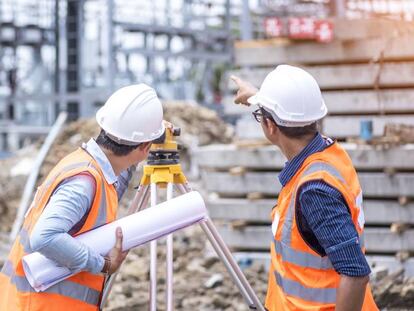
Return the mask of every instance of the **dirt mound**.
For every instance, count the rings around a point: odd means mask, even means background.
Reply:
[[[166,102],[164,105],[164,119],[172,123],[176,126],[181,127],[182,131],[182,135],[179,140],[184,146],[202,145],[206,145],[214,143],[230,143],[233,138],[233,128],[229,125],[222,121],[215,111],[209,109],[190,102]]]

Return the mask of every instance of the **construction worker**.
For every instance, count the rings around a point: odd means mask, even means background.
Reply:
[[[266,76],[259,90],[247,82],[233,75],[232,79],[239,87],[235,100],[236,103],[257,106],[254,116],[261,125],[264,134],[271,143],[279,147],[288,160],[278,177],[282,186],[277,203],[271,212],[272,221],[271,262],[265,307],[270,311],[301,310],[373,311],[378,309],[374,301],[368,284],[370,269],[364,254],[363,232],[364,228],[364,216],[362,208],[362,193],[357,174],[347,153],[338,143],[319,134],[317,122],[327,115],[327,108],[322,97],[320,89],[314,78],[302,69],[287,65],[280,65]]]
[[[74,236],[115,220],[119,201],[127,188],[134,166],[147,157],[152,141],[163,135],[165,129],[162,106],[154,90],[147,85],[139,84],[121,88],[113,94],[96,114],[96,118],[101,130],[97,139],[91,139],[80,148],[62,159],[52,170],[38,189],[33,202],[25,218],[24,224],[0,273],[0,311],[17,310],[33,311],[58,310],[98,310],[104,283],[104,276],[116,272],[127,254],[122,251],[122,231],[118,227],[116,233],[116,244],[106,256],[102,256],[76,240]],[[49,288],[43,292],[35,292],[26,279],[22,266],[22,257],[31,252],[38,252],[71,270],[75,275]]]

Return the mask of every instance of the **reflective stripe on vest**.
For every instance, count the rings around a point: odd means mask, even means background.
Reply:
[[[99,227],[100,226],[106,223],[107,213],[106,195],[106,191],[104,183],[102,181],[101,186],[101,194],[99,211],[95,222],[93,226],[93,228]],[[32,249],[31,249],[28,231],[24,228],[22,228],[19,234],[20,238],[20,242],[26,254],[32,253]],[[72,166],[67,170],[71,169],[76,168],[79,166],[70,165]],[[86,163],[82,163],[83,165]]]
[[[76,299],[95,306],[99,303],[101,292],[91,287],[67,280],[65,280],[45,290],[44,293],[49,293],[58,294],[65,297]],[[49,178],[42,186],[32,205],[33,207],[39,204],[39,203],[50,189],[49,189],[56,179],[73,170],[84,167],[89,167],[101,175],[99,170],[89,161],[82,161],[77,163],[73,163],[63,167],[58,173]],[[16,286],[17,292],[27,292],[34,293],[36,292],[30,285],[25,276],[17,275],[13,269],[13,265],[11,261],[9,261],[4,265],[2,273],[6,275],[10,278],[10,283]],[[104,225],[107,221],[107,192],[103,176],[100,184],[101,194],[100,198],[94,198],[94,200],[100,200],[98,211],[94,222],[91,229]],[[29,254],[32,253],[30,242],[30,238],[29,227],[23,226],[19,233],[19,242],[25,254]]]
[[[291,197],[282,230],[281,241],[276,240],[273,235],[273,241],[276,253],[281,256],[282,261],[297,265],[306,268],[311,268],[321,270],[334,270],[330,259],[326,256],[323,257],[295,249],[291,247],[291,238],[296,198],[297,187]],[[303,286],[301,283],[282,277],[276,270],[274,273],[277,283],[285,294],[295,296],[308,301],[312,301],[322,303],[335,303],[336,299],[336,288],[312,288]],[[328,164],[321,162],[317,162],[312,164],[306,169],[302,175],[304,177],[319,171],[325,171],[332,175],[342,182],[346,182],[341,175],[335,168]],[[364,243],[363,233],[360,237],[361,249]],[[362,197],[356,199],[360,201]]]
[[[39,196],[39,200],[43,196],[46,190],[56,179],[60,175],[68,172],[74,169],[86,166],[92,167],[95,171],[100,172],[92,163],[88,162],[80,162],[78,163],[71,164],[63,168],[60,172],[56,174],[51,178],[48,179],[42,187],[42,192]],[[96,228],[106,223],[107,215],[106,192],[106,190],[104,182],[101,182],[101,191],[102,195],[100,201],[100,205],[98,214],[95,222],[92,228]]]
[[[296,198],[292,194],[283,228],[282,229],[282,236],[281,240],[283,244],[287,245],[291,245],[291,232],[293,223],[295,202]],[[318,162],[311,164],[301,176],[305,177],[309,175],[318,171],[326,171],[337,178],[342,182],[345,182],[344,179],[338,171],[332,166],[322,162]],[[296,188],[295,193],[296,195],[297,190]],[[361,200],[358,197],[357,200]],[[362,207],[359,208],[362,210]]]
[[[28,232],[25,228],[22,228],[19,233],[20,240],[20,244],[21,244],[25,253],[28,254],[32,253],[31,245],[30,244],[30,240]]]
[[[283,261],[291,263],[297,265],[316,269],[325,270],[332,270],[333,268],[332,264],[328,257],[323,257],[294,249],[287,245],[283,245],[281,242],[274,239],[274,244],[276,252],[281,256]]]
[[[68,281],[62,281],[46,290],[45,293],[52,293],[66,296],[71,298],[80,300],[86,303],[93,305],[97,305],[99,301],[100,296],[100,292],[83,285],[76,283]],[[22,276],[15,275],[13,266],[11,262],[7,260],[4,265],[1,272],[10,278],[10,283],[16,286],[16,289],[20,292],[29,292],[34,293],[36,292],[30,285],[26,278]]]
[[[95,305],[99,302],[99,298],[100,292],[88,287],[69,281],[63,281],[44,291],[46,293],[54,293],[76,299],[79,299],[87,303]],[[15,285],[18,291],[23,292],[35,292],[24,276],[17,276],[12,271],[7,269],[12,269],[12,265],[10,261],[4,265],[5,270],[4,274],[9,275],[11,283]],[[107,207],[106,200],[106,191],[104,183],[102,181],[101,186],[102,191],[101,194],[99,212],[93,227],[96,228],[106,223],[107,212],[106,211]],[[19,235],[21,244],[25,253],[28,254],[32,253],[29,234],[25,228],[21,228]],[[77,165],[70,165],[65,171],[79,167],[79,164],[85,165],[85,163],[80,163]],[[5,265],[8,263],[8,266]]]
[[[299,297],[304,300],[322,303],[336,303],[336,288],[311,288],[303,286],[301,283],[288,279],[284,278],[278,273],[275,270],[274,274],[278,285],[282,288],[284,293],[292,296]]]
[[[99,210],[98,215],[95,222],[93,226],[93,228],[96,228],[106,223],[107,215],[106,193],[106,190],[105,185],[103,180],[101,183],[101,197]]]
[[[42,198],[45,193],[45,192],[49,187],[55,180],[60,174],[65,173],[73,169],[79,168],[80,167],[89,165],[90,162],[85,162],[74,163],[69,165],[65,167],[59,172],[52,177],[47,179],[43,185],[42,186],[41,193],[38,194],[38,196],[35,195],[35,199],[37,198],[37,201],[41,198]],[[26,212],[26,216],[30,212],[31,208]],[[33,202],[32,206],[36,205],[37,202],[34,202]]]

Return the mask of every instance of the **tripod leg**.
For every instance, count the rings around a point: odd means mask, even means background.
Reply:
[[[182,194],[184,194],[192,191],[192,190],[188,183],[184,184],[175,184],[176,187],[178,191]]]
[[[206,219],[200,222],[200,225],[207,236],[210,242],[223,263],[228,271],[234,282],[239,289],[242,295],[248,304],[250,309],[256,310],[265,311],[265,310],[258,298],[251,287],[237,263],[231,253],[224,241],[222,239],[213,223],[208,216]],[[188,184],[180,184],[176,186],[182,194],[189,192],[190,188]]]
[[[143,186],[141,185],[138,190],[134,197],[133,201],[128,209],[128,214],[131,214],[135,212],[140,210],[142,207],[147,205],[149,188],[148,186]],[[114,273],[105,280],[105,284],[101,299],[100,306],[100,311],[104,307],[108,298],[114,282],[115,282],[116,274],[118,273]]]
[[[157,305],[157,249],[157,241],[155,240],[150,243],[150,311],[156,311]],[[155,206],[157,203],[157,186],[155,183],[151,183],[151,207]]]
[[[173,234],[169,234],[166,239],[167,239],[166,266],[166,303],[166,310],[171,311],[174,309],[173,298]],[[173,184],[168,182],[167,189],[167,201],[173,199]]]
[[[149,190],[149,186],[145,185],[140,185],[134,198],[128,210],[128,215],[135,213],[139,211],[145,206],[148,199]]]

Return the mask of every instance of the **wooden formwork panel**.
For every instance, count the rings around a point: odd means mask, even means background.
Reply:
[[[300,66],[311,74],[317,81],[322,90],[341,89],[355,89],[381,87],[389,87],[414,86],[414,62],[403,62],[401,63],[388,63],[380,64],[376,63],[358,64],[334,65],[310,66]],[[235,75],[240,77],[259,87],[268,73],[275,68],[275,66],[264,68],[254,68],[234,70],[228,75]],[[227,86],[229,90],[235,91],[236,87],[235,83],[229,79]]]
[[[203,183],[207,191],[217,193],[228,196],[240,196],[245,197],[251,193],[260,193],[267,196],[275,196],[280,192],[281,186],[276,172],[247,172],[241,175],[233,175],[227,172],[202,172]],[[389,175],[384,173],[370,173],[364,172],[358,174],[362,189],[365,197],[378,198],[414,197],[414,173],[397,173],[393,175]]]
[[[372,268],[378,267],[382,267],[388,269],[389,274],[393,273],[401,269],[404,269],[404,275],[408,277],[414,277],[414,258],[410,258],[406,260],[402,261],[392,255],[367,255],[366,257],[369,264]],[[270,251],[264,251],[262,252],[234,252],[233,254],[236,260],[242,260],[249,259],[257,264],[263,265],[268,272],[270,264]]]
[[[373,124],[373,136],[383,136],[385,127],[387,124],[394,123],[398,123],[410,125],[414,125],[414,115],[386,115],[384,116],[329,116],[323,120],[323,132],[327,135],[335,138],[339,138],[356,137],[360,135],[360,127],[361,121],[366,120],[371,120]]]
[[[395,123],[414,125],[414,115],[385,115],[381,116],[377,115],[354,115],[352,116],[329,116],[323,119],[322,124],[322,133],[330,137],[342,139],[352,137],[358,137],[360,133],[360,127],[361,121],[371,120],[373,124],[373,136],[383,136],[386,124]],[[236,134],[238,138],[245,139],[265,139],[260,125],[251,116],[245,116],[237,121],[236,126]]]
[[[389,61],[398,60],[414,60],[414,46],[413,42],[414,38],[414,34],[406,34],[406,35],[390,38],[379,38],[363,40],[349,41],[336,41],[327,44],[311,43],[280,44],[280,41],[257,41],[236,43],[235,48],[235,66],[274,66],[278,64],[288,63],[295,64],[323,64],[346,63],[376,61],[380,59]]]
[[[414,33],[414,23],[408,21],[394,20],[382,18],[356,19],[337,18],[333,20],[334,24],[334,28],[335,38],[339,40],[348,41],[379,37],[385,38],[386,37],[392,37],[397,35],[401,35],[405,33]]]
[[[391,114],[399,113],[403,114],[414,113],[414,89],[394,89],[390,90],[365,90],[343,91],[327,91],[323,92],[323,97],[328,108],[329,113],[337,115],[378,114],[382,113]],[[247,114],[256,108],[243,105],[238,105],[234,104],[234,96],[227,96],[223,102],[225,114],[232,115],[240,115]],[[414,72],[413,74],[413,82],[414,80]]]
[[[367,252],[374,253],[394,253],[403,251],[414,252],[414,230],[410,229],[401,233],[393,233],[389,228],[367,228],[363,231],[365,232],[365,243]],[[227,225],[219,225],[218,230],[226,243],[231,248],[255,251],[268,249],[272,240],[272,232],[270,226],[254,226],[246,227],[240,230],[236,230]]]
[[[270,215],[272,208],[277,203],[276,199],[253,200],[241,199],[222,199],[208,200],[208,208],[210,216],[214,219],[224,220],[228,222],[235,221],[242,221],[246,223],[270,223]],[[363,207],[367,226],[368,225],[414,224],[414,204],[410,203],[402,206],[397,200],[390,201],[380,200],[364,200]]]
[[[193,153],[193,159],[200,167],[220,170],[229,169],[233,167],[242,167],[247,169],[268,170],[282,169],[285,165],[286,159],[276,146],[248,147],[239,147],[236,145],[212,145],[199,148]],[[384,168],[392,168],[406,170],[414,170],[414,145],[406,145],[394,147],[390,149],[381,149],[366,145],[359,145],[348,143],[340,143],[350,156],[356,168],[362,170],[384,170]]]

